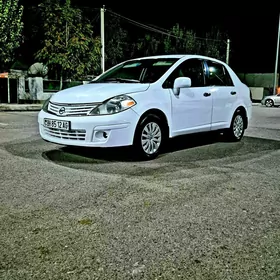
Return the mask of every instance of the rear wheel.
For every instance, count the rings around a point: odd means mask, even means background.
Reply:
[[[267,99],[265,102],[265,106],[268,107],[273,107],[274,105],[274,103],[272,99]]]
[[[164,126],[161,120],[158,116],[150,114],[146,117],[139,123],[135,133],[134,142],[134,147],[141,159],[145,159],[147,160],[156,158],[161,150],[163,146],[164,139],[165,137]]]
[[[232,119],[231,125],[229,129],[226,132],[226,137],[229,141],[233,141],[236,142],[241,140],[244,134],[245,130],[245,118],[246,118],[243,112],[239,110],[237,111],[236,111]]]

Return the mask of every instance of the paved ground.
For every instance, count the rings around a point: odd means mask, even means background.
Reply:
[[[134,162],[128,149],[107,150],[85,150],[65,149],[39,139],[35,112],[0,112],[0,279],[169,279],[205,279],[209,280],[244,279],[278,279],[280,274],[280,200],[279,189],[280,137],[279,129],[280,109],[271,109],[255,106],[253,114],[253,121],[241,143],[226,143],[212,136],[184,137],[171,142],[170,150],[152,162]],[[255,138],[251,136],[266,137],[271,139]]]
[[[268,139],[273,139],[280,140],[280,109],[279,107],[271,108],[267,108],[263,106],[258,106],[257,108],[253,106],[254,110],[254,116],[250,125],[250,127],[246,133],[247,134],[245,135],[258,137]]]

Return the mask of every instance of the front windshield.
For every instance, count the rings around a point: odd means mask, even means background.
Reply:
[[[154,59],[148,59],[136,60],[125,62],[100,76],[95,80],[90,83],[118,82],[129,83],[152,83],[156,81],[179,59],[177,58],[158,58]]]

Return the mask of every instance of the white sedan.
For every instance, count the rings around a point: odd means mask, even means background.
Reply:
[[[241,140],[251,118],[252,106],[249,88],[239,80],[237,76],[229,66],[223,62],[209,57],[194,55],[163,55],[134,59],[123,62],[106,71],[88,84],[77,86],[57,92],[48,100],[44,104],[38,116],[40,135],[44,140],[62,145],[92,147],[102,147],[133,146],[144,159],[153,159],[158,155],[167,139],[186,134],[222,130],[230,140],[237,141]]]

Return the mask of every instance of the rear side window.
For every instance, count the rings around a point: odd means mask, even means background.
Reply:
[[[234,86],[233,82],[227,70],[222,64],[215,62],[211,61],[207,61],[208,70],[206,76],[206,82],[207,86]]]

